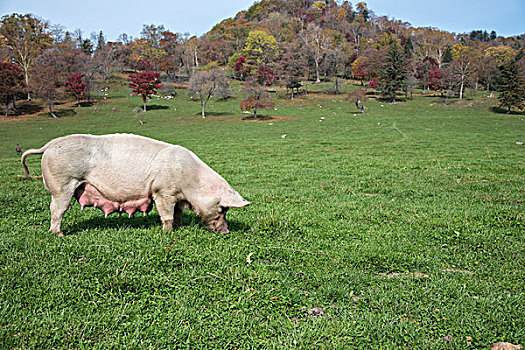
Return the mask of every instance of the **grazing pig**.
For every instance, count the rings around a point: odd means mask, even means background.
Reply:
[[[77,199],[82,209],[87,206],[101,209],[107,215],[116,212],[126,212],[130,216],[137,211],[146,213],[151,210],[154,202],[162,221],[164,230],[171,230],[173,224],[180,227],[182,210],[192,209],[196,212],[204,226],[210,230],[221,233],[229,233],[225,216],[228,208],[240,208],[251,204],[244,199],[218,174],[198,158],[194,153],[183,147],[131,134],[117,134],[98,136],[77,134],[54,139],[41,148],[27,150],[22,156],[21,160],[27,178],[30,174],[24,160],[28,155],[43,154],[41,163],[44,186],[52,196],[50,208],[51,214],[51,231],[61,237],[61,224],[64,213],[69,206],[72,196]]]

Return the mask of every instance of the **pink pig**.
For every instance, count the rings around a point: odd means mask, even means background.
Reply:
[[[173,225],[181,226],[181,210],[192,209],[197,213],[203,225],[213,232],[229,233],[225,216],[227,209],[244,207],[251,204],[243,198],[218,174],[198,158],[194,153],[183,147],[131,134],[115,134],[98,136],[77,134],[58,138],[50,141],[43,148],[26,150],[21,160],[27,178],[30,174],[24,160],[28,155],[43,154],[41,163],[44,186],[51,194],[51,231],[61,237],[61,224],[64,213],[69,206],[72,196],[77,199],[82,208],[91,207],[102,209],[106,216],[114,212],[125,212],[130,216],[138,210],[145,214],[151,210],[154,203],[161,218],[164,230],[171,230]]]

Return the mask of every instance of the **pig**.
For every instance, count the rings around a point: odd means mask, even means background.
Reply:
[[[24,161],[28,155],[42,154],[41,166],[44,186],[52,197],[50,206],[51,218],[50,231],[62,237],[61,225],[64,213],[69,207],[72,197],[76,198],[81,207],[93,207],[102,210],[106,216],[114,212],[125,212],[130,216],[138,210],[145,214],[151,210],[154,203],[161,219],[164,231],[171,230],[173,226],[181,226],[181,210],[194,210],[199,217],[202,224],[211,231],[222,233],[229,233],[225,215],[229,208],[241,208],[251,204],[238,193],[219,175],[188,149],[142,136],[130,134],[114,134],[97,136],[86,134],[74,134],[51,140],[40,149],[30,149],[23,153],[21,161],[27,179],[30,173]]]

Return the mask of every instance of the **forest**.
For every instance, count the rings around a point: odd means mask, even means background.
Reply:
[[[103,98],[101,91],[112,77],[119,74],[131,80],[130,74],[143,74],[134,78],[150,82],[143,92],[130,85],[134,93],[143,97],[144,102],[162,86],[167,94],[174,83],[186,83],[197,73],[219,69],[224,78],[244,81],[248,89],[262,91],[271,86],[286,89],[292,99],[297,92],[308,92],[309,84],[329,81],[333,93],[340,93],[340,79],[355,79],[365,88],[372,89],[393,102],[398,98],[408,97],[415,87],[462,99],[468,91],[499,91],[499,107],[506,112],[524,107],[525,35],[503,37],[494,32],[479,30],[458,34],[430,27],[416,28],[405,22],[375,15],[364,1],[352,5],[349,1],[263,0],[214,26],[210,31],[200,37],[168,31],[163,24],[144,24],[140,37],[134,38],[123,32],[116,41],[107,41],[103,31],[85,36],[80,29],[69,31],[59,24],[53,24],[32,14],[11,14],[3,16],[0,23],[0,94],[5,115],[17,114],[17,101],[37,97],[45,101],[52,116],[54,102],[58,99],[90,100]],[[200,74],[200,82],[193,91],[203,99],[203,117],[206,98],[200,87],[221,77]]]

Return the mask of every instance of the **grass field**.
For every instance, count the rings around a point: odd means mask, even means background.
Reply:
[[[108,98],[94,113],[93,107],[58,107],[66,110],[57,121],[43,113],[30,118],[0,119],[0,348],[236,348],[487,349],[497,340],[525,344],[525,147],[515,143],[525,140],[525,116],[491,113],[496,100],[484,95],[445,106],[439,97],[421,97],[394,105],[371,99],[363,116],[341,96],[316,93],[290,100],[276,99],[276,109],[261,113],[270,119],[256,122],[242,119],[238,96],[226,101],[211,101],[206,119],[199,118],[199,103],[190,101],[182,89],[174,100],[153,99],[139,126],[132,110],[141,104],[137,97],[129,98],[124,89],[109,89]],[[101,211],[82,211],[76,201],[65,214],[62,239],[48,232],[50,198],[40,179],[40,156],[34,156],[27,161],[34,180],[26,181],[14,147],[19,142],[23,149],[40,147],[53,138],[72,133],[103,133],[132,132],[188,147],[226,179],[252,206],[227,212],[231,234],[222,235],[206,231],[192,212],[184,212],[183,227],[164,235],[156,210],[145,217],[111,215],[107,220]]]

